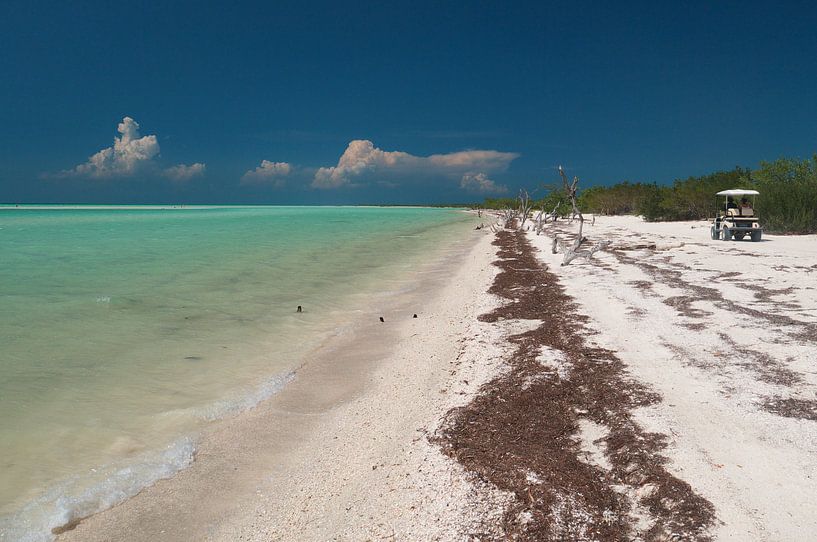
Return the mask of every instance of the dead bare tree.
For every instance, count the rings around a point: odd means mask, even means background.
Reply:
[[[578,221],[578,230],[577,235],[572,245],[568,246],[555,236],[551,251],[556,254],[556,249],[557,243],[564,255],[562,266],[566,266],[577,257],[584,257],[588,262],[594,254],[610,245],[610,241],[603,241],[598,243],[589,250],[579,250],[580,246],[587,240],[583,235],[584,218],[577,203],[579,178],[576,175],[570,183],[563,168],[559,165],[559,171],[563,186],[564,191],[571,204],[572,208],[571,223],[574,219]]]
[[[544,205],[542,208],[533,220],[534,224],[534,230],[536,235],[540,235],[544,226],[545,222],[545,210]]]
[[[519,194],[517,198],[519,215],[521,216],[521,221],[519,225],[519,230],[522,230],[527,219],[531,211],[533,205],[530,197],[527,191],[528,190],[520,189]]]
[[[559,171],[563,185],[563,189],[572,206],[572,212],[571,221],[578,218],[579,227],[577,236],[572,248],[575,250],[584,242],[583,229],[584,218],[577,204],[577,195],[579,179],[576,175],[571,182],[569,182],[562,166],[559,166]]]

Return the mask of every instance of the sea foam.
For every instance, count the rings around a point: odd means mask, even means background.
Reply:
[[[219,401],[203,409],[201,416],[207,420],[212,421],[230,416],[255,407],[261,402],[271,397],[282,389],[296,377],[294,371],[289,373],[278,375],[267,380],[252,392],[239,398],[231,400]]]
[[[80,477],[68,479],[48,490],[12,516],[0,519],[0,541],[41,542],[53,540],[53,531],[113,506],[135,495],[144,488],[161,479],[167,478],[192,464],[195,452],[194,442],[189,436],[178,440],[160,451],[143,454],[136,462],[124,467],[118,466],[96,469],[96,483],[83,488]]]

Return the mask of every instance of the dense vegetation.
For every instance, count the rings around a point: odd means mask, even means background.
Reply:
[[[795,233],[817,233],[817,154],[808,160],[781,159],[773,162],[762,162],[759,170],[752,173],[752,185],[761,193],[757,205],[765,227],[771,231]]]
[[[717,204],[724,204],[714,195],[719,191],[732,188],[756,189],[761,193],[756,202],[756,209],[766,231],[782,233],[817,233],[817,154],[810,159],[802,160],[784,158],[771,162],[762,162],[757,170],[740,168],[676,180],[670,185],[622,182],[611,186],[593,186],[582,191],[579,200],[580,209],[587,212],[610,215],[637,214],[649,221],[695,220],[714,217]],[[560,191],[553,190],[544,201],[538,202],[537,207],[551,209],[560,197]],[[501,208],[515,205],[514,200],[505,198],[485,201],[485,207]],[[562,214],[570,212],[567,205]]]

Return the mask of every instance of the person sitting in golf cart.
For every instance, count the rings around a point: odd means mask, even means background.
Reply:
[[[741,216],[753,216],[753,209],[747,197],[743,197],[740,201]]]
[[[733,197],[728,195],[726,205],[726,210],[732,209],[736,209],[739,207],[738,206],[735,202]]]

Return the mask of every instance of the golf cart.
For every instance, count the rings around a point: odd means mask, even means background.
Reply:
[[[723,203],[718,205],[718,210],[711,228],[711,239],[716,240],[721,239],[725,241],[732,240],[742,240],[748,234],[752,241],[761,241],[762,230],[754,211],[754,201],[759,192],[754,190],[732,189],[718,192],[717,196],[723,196]],[[752,201],[748,199],[751,195]]]

